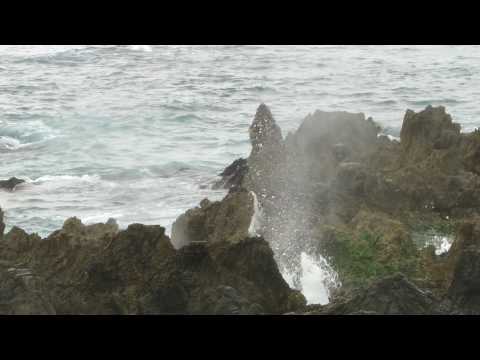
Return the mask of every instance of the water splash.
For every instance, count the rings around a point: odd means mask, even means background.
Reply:
[[[320,255],[315,255],[305,252],[301,252],[300,257],[300,265],[295,273],[285,270],[281,273],[289,286],[301,291],[307,300],[307,304],[319,304],[324,305],[329,303],[331,290],[340,286],[338,276],[334,270],[330,265],[325,258]]]
[[[262,221],[262,210],[259,203],[258,199],[256,195],[253,191],[249,192],[253,199],[253,214],[252,216],[250,225],[248,230],[249,236],[253,237],[258,236],[258,230],[260,229]]]

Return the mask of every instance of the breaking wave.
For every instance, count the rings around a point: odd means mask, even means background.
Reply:
[[[152,47],[149,45],[129,45],[128,49],[135,51],[152,52]]]

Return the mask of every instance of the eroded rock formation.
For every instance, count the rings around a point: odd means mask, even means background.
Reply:
[[[437,254],[431,244],[417,241],[426,238],[457,237],[456,243],[465,238],[465,230],[458,232],[459,224],[465,221],[476,221],[480,208],[480,180],[477,163],[480,158],[480,138],[478,130],[466,135],[443,107],[429,107],[418,113],[408,110],[405,115],[399,141],[381,134],[381,128],[371,119],[365,119],[364,115],[341,112],[326,113],[318,111],[304,120],[299,129],[282,140],[281,132],[275,130],[273,138],[265,152],[252,141],[252,153],[248,159],[248,174],[242,173],[243,182],[239,186],[262,195],[259,200],[264,210],[264,226],[261,233],[276,251],[277,261],[287,263],[302,250],[313,248],[329,259],[337,271],[343,286],[338,292],[351,292],[366,288],[391,298],[383,286],[368,288],[372,284],[386,284],[416,293],[395,275],[400,272],[403,278],[414,286],[433,293],[443,305],[435,311],[471,312],[476,310],[476,252],[471,248],[458,252],[456,244],[448,254]],[[353,301],[357,310],[388,312],[378,304],[377,310],[362,308],[361,302]],[[261,113],[268,114],[268,125],[273,128],[273,115],[262,106]],[[430,312],[431,307],[411,308],[414,313]],[[394,308],[404,311],[397,303]],[[258,112],[253,124],[258,121]]]
[[[290,289],[278,271],[271,249],[262,238],[246,238],[236,242],[220,241],[209,244],[192,244],[175,250],[162,227],[133,224],[121,232],[114,222],[85,226],[77,219],[73,218],[66,221],[62,229],[43,239],[35,235],[30,235],[17,228],[13,228],[0,243],[0,313],[5,314],[230,314],[276,313],[280,314],[305,305],[305,300],[299,292]]]

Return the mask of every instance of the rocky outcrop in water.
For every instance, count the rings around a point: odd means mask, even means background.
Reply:
[[[25,180],[19,179],[15,177],[13,177],[7,180],[0,180],[0,189],[4,189],[9,191],[13,191],[17,185],[21,184],[25,182]]]

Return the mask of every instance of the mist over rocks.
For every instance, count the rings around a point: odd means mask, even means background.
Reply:
[[[331,301],[336,303],[335,294],[344,293],[354,296],[361,289],[392,300],[399,312],[408,311],[413,313],[448,312],[469,312],[474,306],[457,297],[463,284],[474,292],[474,283],[460,280],[468,270],[475,274],[474,268],[477,257],[475,252],[465,252],[463,257],[442,254],[437,255],[430,241],[439,238],[454,238],[452,249],[459,240],[458,227],[463,221],[477,221],[480,206],[479,179],[477,165],[480,152],[478,131],[464,134],[443,107],[429,107],[418,113],[406,110],[399,141],[382,135],[380,126],[362,114],[318,111],[306,117],[296,132],[290,133],[283,141],[280,131],[274,130],[271,142],[264,138],[265,130],[255,134],[255,129],[276,128],[273,117],[262,103],[251,127],[252,153],[247,160],[248,173],[242,172],[243,182],[239,185],[258,194],[263,211],[264,225],[260,232],[275,250],[275,257],[280,267],[292,271],[298,270],[300,253],[308,249],[326,257],[338,273],[342,287],[331,290]],[[354,300],[351,312],[362,311],[385,313],[385,305],[365,306]],[[403,299],[407,304],[410,298],[430,305],[410,308],[397,306]],[[399,289],[400,299],[391,298],[398,292],[390,292],[391,287]],[[424,291],[434,294],[434,300],[424,298]],[[332,312],[345,313],[332,304]],[[268,144],[264,150],[258,143]],[[464,259],[458,263],[451,259]],[[476,299],[468,294],[467,299]]]

